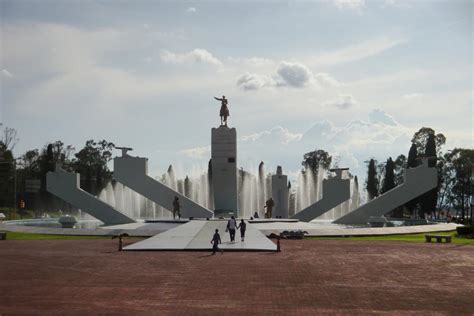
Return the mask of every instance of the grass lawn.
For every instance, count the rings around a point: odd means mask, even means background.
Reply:
[[[474,244],[474,238],[461,238],[457,237],[456,231],[452,231],[448,232],[442,232],[424,233],[414,234],[392,235],[370,236],[356,237],[358,236],[344,237],[304,237],[308,239],[327,240],[364,240],[371,241],[369,240],[380,241],[394,241],[417,242],[425,242],[425,234],[442,235],[448,235],[452,236],[452,243],[459,244]],[[435,242],[434,240],[431,242]]]
[[[421,242],[425,242],[425,233],[421,233],[417,234],[391,235],[372,236],[354,237],[305,237],[305,239],[328,240],[344,240],[387,241]],[[75,240],[98,239],[111,239],[111,236],[82,236],[60,235],[40,234],[16,232],[7,232],[7,240]],[[435,232],[429,234],[452,235],[452,243],[459,244],[474,244],[474,238],[458,238],[455,230],[450,232]],[[126,237],[130,239],[135,237]]]
[[[73,240],[96,239],[111,239],[111,236],[80,236],[62,235],[40,234],[31,233],[15,232],[7,232],[7,240]]]

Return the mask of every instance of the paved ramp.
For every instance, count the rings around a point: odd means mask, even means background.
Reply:
[[[350,179],[332,178],[323,180],[323,194],[322,199],[304,209],[292,216],[292,219],[297,219],[301,221],[308,222],[317,218],[350,198]]]
[[[70,173],[60,169],[56,171],[47,173],[47,191],[76,207],[77,207],[98,219],[106,225],[113,225],[133,223],[136,222],[124,214],[120,212],[110,205],[104,202],[85,191],[80,188],[80,174],[76,173]]]
[[[344,216],[334,221],[335,224],[356,225],[366,225],[371,216],[379,217],[387,213],[421,195],[429,191],[437,186],[437,169],[428,167],[428,163],[425,159],[420,167],[414,168],[406,169],[404,183],[387,192],[356,209]]]
[[[139,250],[211,250],[212,246],[210,242],[216,229],[218,229],[221,236],[222,243],[219,247],[224,250],[241,251],[277,251],[276,245],[262,233],[251,225],[247,223],[246,237],[244,242],[240,242],[240,232],[236,231],[236,242],[231,244],[229,234],[225,232],[227,220],[212,220],[206,221],[194,220],[187,223],[137,243],[124,247],[125,251]]]
[[[195,202],[165,185],[147,175],[147,158],[133,157],[126,155],[126,156],[114,158],[114,177],[116,180],[159,205],[169,210],[172,210],[174,197],[178,196],[180,201],[182,217],[209,218],[213,218],[213,212]]]

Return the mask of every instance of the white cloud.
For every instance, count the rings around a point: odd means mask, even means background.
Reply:
[[[257,57],[244,58],[234,57],[228,57],[227,60],[232,63],[239,64],[239,66],[263,67],[266,66],[274,66],[275,62],[272,60],[267,58]]]
[[[324,102],[323,105],[329,107],[336,107],[342,110],[345,110],[353,107],[358,104],[358,103],[352,95],[340,95],[337,99]]]
[[[314,123],[311,127],[302,133],[295,132],[281,126],[242,137],[238,139],[239,157],[239,164],[253,172],[252,168],[257,165],[260,160],[269,161],[276,165],[282,165],[288,174],[301,168],[300,163],[304,153],[317,149],[324,149],[332,155],[340,158],[339,166],[351,168],[350,172],[359,176],[362,181],[365,177],[366,171],[364,161],[372,157],[382,161],[390,157],[394,158],[400,154],[407,154],[410,143],[411,136],[414,130],[399,124],[389,115],[381,110],[376,109],[369,114],[369,120],[352,120],[345,125],[337,126],[330,121],[326,120]]]
[[[318,84],[319,83],[322,87],[337,87],[341,85],[339,81],[334,78],[330,75],[326,73],[319,73],[314,76],[314,78]]]
[[[393,126],[397,126],[398,124],[391,115],[388,114],[384,111],[380,109],[373,109],[369,114],[369,121],[374,124],[383,124]]]
[[[222,62],[211,54],[211,53],[204,49],[200,49],[198,48],[186,53],[180,54],[170,52],[166,50],[162,50],[160,54],[161,60],[166,63],[178,64],[187,63],[194,63],[209,64],[215,66],[222,66]]]
[[[286,145],[291,142],[297,141],[301,139],[302,135],[301,133],[292,133],[287,129],[280,126],[277,126],[267,131],[260,132],[245,136],[240,139],[245,142],[249,141],[253,142],[265,140],[266,141],[271,140],[269,144],[270,145],[276,141],[276,143]]]
[[[13,76],[7,69],[3,69],[2,71],[2,75],[9,78],[13,78]]]
[[[178,152],[179,154],[183,154],[191,158],[198,159],[209,159],[211,155],[211,146],[201,146],[203,147],[198,147],[186,149],[182,150]]]
[[[418,99],[422,97],[424,95],[421,93],[410,93],[412,94],[407,94],[403,95],[403,98],[406,99]]]
[[[359,10],[365,7],[365,0],[332,0],[334,1],[333,3],[338,9],[343,10]]]
[[[281,84],[297,88],[301,88],[309,84],[313,78],[313,75],[310,69],[304,65],[299,63],[295,63],[283,61],[279,65],[277,72],[278,76],[279,75],[282,80]]]
[[[237,86],[244,90],[257,90],[265,86],[271,86],[275,84],[274,80],[268,76],[248,73],[247,73],[240,75],[237,79]]]
[[[198,11],[197,10],[195,7],[188,7],[186,11],[186,12],[190,13],[194,13]]]
[[[328,66],[350,62],[356,61],[376,55],[406,42],[406,39],[397,38],[393,38],[386,36],[363,41],[355,44],[350,45],[341,49],[323,53],[315,56],[309,56],[304,60],[308,65],[317,67],[322,66]]]
[[[313,85],[313,86],[326,88],[331,87],[337,87],[341,85],[337,80],[327,73],[317,73],[315,76],[310,69],[305,65],[297,62],[293,62],[281,61],[276,69],[276,73],[273,77],[247,72],[241,75],[237,79],[237,86],[244,90],[257,90],[263,87],[285,87],[302,88]],[[257,60],[260,62],[267,65],[273,63],[268,60]],[[240,62],[241,60],[234,59],[234,61]]]

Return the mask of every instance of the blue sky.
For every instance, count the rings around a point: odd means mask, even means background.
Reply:
[[[411,135],[423,125],[445,134],[448,140],[445,150],[455,147],[473,147],[473,72],[472,1],[355,1],[206,1],[11,1],[1,0],[1,76],[0,123],[17,129],[20,141],[14,150],[18,156],[28,149],[41,147],[49,141],[61,140],[80,149],[88,138],[103,139],[134,148],[133,154],[148,157],[150,174],[155,176],[164,172],[172,162],[180,174],[195,174],[205,167],[210,155],[210,128],[219,125],[219,105],[212,96],[228,96],[231,115],[228,122],[238,131],[238,165],[252,172],[262,159],[270,170],[281,164],[289,176],[297,174],[303,153],[319,148],[328,150],[345,166],[361,176],[365,173],[364,160],[373,157],[382,160],[409,152]]]

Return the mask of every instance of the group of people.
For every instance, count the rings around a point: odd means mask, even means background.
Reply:
[[[236,230],[240,230],[241,241],[244,242],[245,239],[246,225],[245,221],[242,218],[241,221],[238,225],[237,221],[234,216],[230,216],[232,217],[228,220],[226,228],[226,232],[229,232],[230,237],[230,241],[233,243],[235,242],[235,238]],[[213,246],[212,251],[213,249],[213,256],[216,252],[220,251],[222,255],[223,252],[221,248],[220,250],[218,245],[222,243],[218,228],[216,229],[210,244],[214,245]]]
[[[235,242],[235,238],[236,230],[240,230],[241,241],[244,242],[245,239],[246,225],[245,221],[242,218],[241,221],[238,225],[237,221],[233,215],[227,222],[226,231],[230,236],[230,240],[233,244]],[[222,253],[224,252],[219,248],[219,244],[221,244],[221,239],[218,228],[216,229],[211,241],[211,243],[213,246],[213,255],[219,251]],[[181,208],[178,196],[175,196],[173,202],[173,219],[176,219],[176,217],[181,218]],[[272,198],[266,201],[264,208],[266,207],[265,218],[272,218],[272,211],[275,204]],[[258,212],[255,212],[254,218],[258,218]]]

